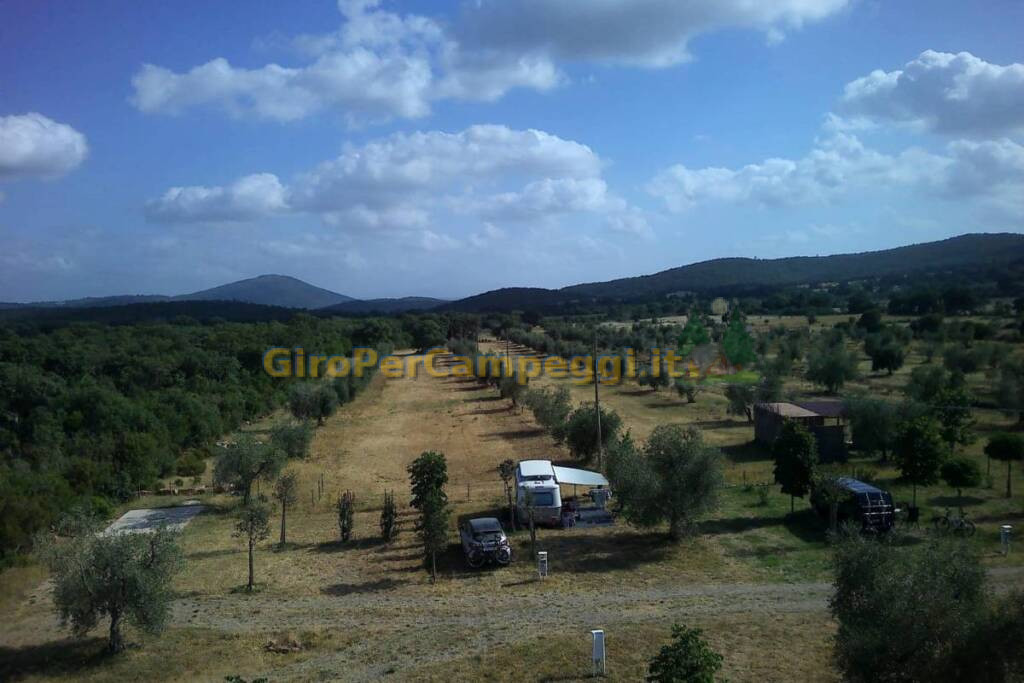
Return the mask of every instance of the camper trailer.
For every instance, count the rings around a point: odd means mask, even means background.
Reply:
[[[532,504],[534,524],[560,524],[562,504],[559,485],[556,480],[554,469],[550,461],[542,460],[524,460],[519,463],[516,469],[516,508],[519,521],[523,524],[527,524],[529,520],[529,510]]]
[[[847,477],[839,477],[836,482],[843,493],[838,505],[837,520],[841,523],[852,521],[858,522],[864,531],[887,532],[893,527],[895,510],[891,494],[872,485]],[[827,519],[830,513],[830,505],[816,492],[811,495],[811,504],[821,516]]]
[[[524,460],[519,463],[516,469],[516,495],[517,515],[520,522],[526,524],[529,520],[529,510],[532,505],[535,524],[554,525],[563,524],[563,503],[560,489],[560,485],[588,487],[592,489],[591,496],[604,515],[603,508],[610,495],[608,480],[599,472],[556,466],[546,460]]]

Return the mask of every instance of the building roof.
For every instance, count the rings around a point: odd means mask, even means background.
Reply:
[[[843,488],[854,493],[885,493],[882,490],[874,486],[849,477],[840,477],[835,481]]]
[[[819,416],[819,414],[795,404],[786,402],[772,402],[768,403],[758,403],[755,407],[784,417],[797,418],[806,418]]]
[[[555,466],[553,468],[558,484],[574,484],[586,486],[598,486],[609,487],[609,482],[601,473],[579,469]]]
[[[801,401],[795,404],[800,407],[825,417],[836,418],[845,416],[845,406],[844,402],[835,400],[821,400],[817,401]]]

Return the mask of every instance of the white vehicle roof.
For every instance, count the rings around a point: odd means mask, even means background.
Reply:
[[[519,462],[518,467],[520,476],[525,477],[555,477],[554,469],[550,461],[544,460],[525,460]]]

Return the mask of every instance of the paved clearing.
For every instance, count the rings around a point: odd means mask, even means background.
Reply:
[[[155,531],[158,527],[165,526],[171,530],[180,531],[197,515],[205,508],[196,501],[188,501],[184,505],[171,507],[130,510],[115,521],[105,530],[105,534],[122,533],[147,533]]]

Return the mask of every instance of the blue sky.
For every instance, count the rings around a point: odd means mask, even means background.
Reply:
[[[182,293],[264,273],[284,273],[356,297],[423,295],[455,298],[502,286],[555,286],[646,273],[718,256],[770,257],[869,250],[981,231],[1021,231],[1024,214],[1024,6],[1018,2],[872,2],[868,0],[510,0],[457,3],[334,1],[218,3],[46,2],[14,0],[0,4],[0,300],[21,301],[130,293]]]

